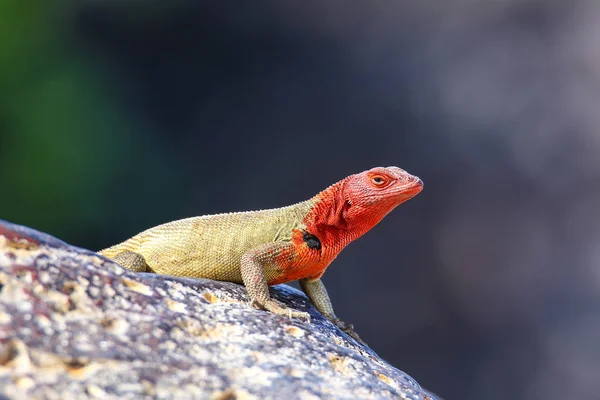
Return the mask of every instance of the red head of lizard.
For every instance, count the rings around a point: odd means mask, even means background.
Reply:
[[[397,206],[413,197],[422,190],[423,184],[420,179],[397,167],[377,167],[348,177],[334,184],[321,192],[313,198],[314,205],[303,221],[307,232],[295,231],[293,242],[296,246],[296,253],[301,259],[312,258],[315,262],[304,266],[302,273],[290,274],[287,278],[309,277],[314,278],[320,277],[327,267],[345,246],[371,229]],[[320,256],[315,259],[312,251],[306,247],[306,232],[320,243]]]
[[[350,241],[361,236],[373,227],[397,206],[413,197],[422,190],[423,184],[420,179],[397,167],[376,167],[358,174],[352,175],[336,183],[315,196],[315,205],[312,213],[306,216],[305,223],[308,229],[315,234],[335,231],[336,235],[343,233],[338,231],[346,231],[351,237]]]

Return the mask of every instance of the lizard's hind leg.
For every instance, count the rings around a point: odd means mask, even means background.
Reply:
[[[144,258],[141,254],[135,252],[129,251],[120,253],[117,256],[110,258],[115,262],[124,267],[135,272],[154,272],[146,262]]]

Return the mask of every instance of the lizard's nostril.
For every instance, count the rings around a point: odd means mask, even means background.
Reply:
[[[411,176],[408,181],[406,191],[406,193],[410,194],[410,197],[412,197],[419,193],[423,188],[423,181],[419,178],[415,176]]]

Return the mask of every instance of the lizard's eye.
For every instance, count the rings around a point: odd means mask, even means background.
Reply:
[[[382,187],[388,184],[389,182],[389,180],[385,177],[381,175],[375,175],[370,178],[370,179],[373,185],[374,185],[377,187]]]

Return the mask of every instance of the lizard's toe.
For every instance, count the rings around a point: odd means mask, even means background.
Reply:
[[[337,318],[331,322],[335,323],[334,324],[348,335],[354,339],[364,344],[366,344],[354,330],[354,325],[350,324],[346,324],[345,322],[338,318]]]
[[[291,316],[291,317],[301,319],[309,323],[311,322],[311,318],[309,313],[305,312],[296,311],[292,311]]]
[[[302,319],[310,323],[310,316],[308,313],[295,310],[284,305],[276,300],[271,299],[265,303],[263,308],[275,314],[288,316],[290,318],[295,318]]]

